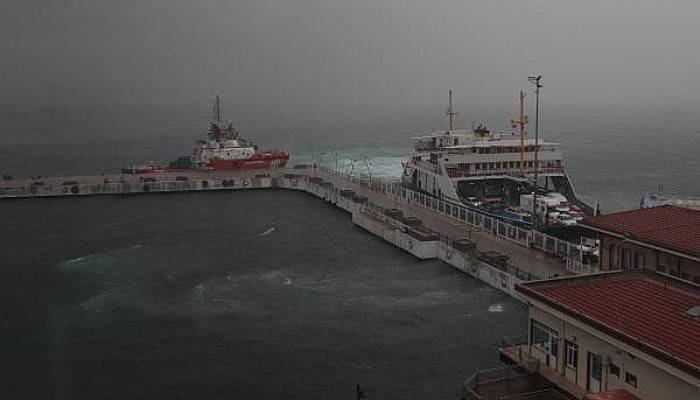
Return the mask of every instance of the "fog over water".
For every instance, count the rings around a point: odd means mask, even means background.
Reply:
[[[651,0],[607,1],[396,1],[269,0],[265,1],[20,1],[4,1],[0,7],[0,52],[7,62],[0,63],[0,158],[0,167],[16,173],[83,173],[109,171],[123,163],[168,159],[190,152],[192,140],[201,137],[214,93],[223,96],[226,116],[238,122],[244,136],[254,139],[263,147],[286,148],[302,159],[309,149],[387,149],[397,160],[410,150],[410,137],[432,128],[443,127],[447,88],[454,88],[462,127],[481,120],[498,130],[506,128],[516,109],[516,93],[521,88],[532,91],[525,78],[532,74],[543,74],[541,133],[547,139],[561,141],[570,173],[579,193],[591,201],[598,197],[607,209],[632,207],[642,193],[659,188],[689,195],[700,194],[696,178],[699,139],[700,72],[700,3],[690,0],[659,3]],[[534,96],[530,93],[527,106],[532,110]]]

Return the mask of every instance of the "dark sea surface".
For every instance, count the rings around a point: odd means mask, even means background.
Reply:
[[[354,399],[356,383],[361,383],[368,398],[423,399],[459,398],[463,380],[478,369],[499,365],[496,348],[502,336],[525,333],[526,313],[525,306],[440,262],[422,262],[352,225],[349,215],[304,193],[281,191],[253,191],[247,192],[112,196],[88,198],[11,200],[0,202],[0,244],[0,308],[3,312],[0,327],[0,389],[3,398],[66,399],[90,398]]]

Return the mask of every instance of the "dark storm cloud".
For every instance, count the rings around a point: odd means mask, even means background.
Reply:
[[[210,1],[150,0],[126,1],[82,0],[47,1],[9,0],[0,4],[0,87],[2,104],[38,102],[90,103],[98,100],[132,103],[164,101],[191,105],[218,91],[231,103],[304,114],[335,108],[378,109],[396,107],[424,107],[443,102],[447,87],[455,87],[464,108],[479,104],[511,104],[519,87],[526,87],[525,77],[533,72],[544,74],[550,103],[593,103],[616,104],[630,102],[698,104],[700,89],[700,3],[694,0],[657,2],[649,0],[595,1],[558,1],[272,0]]]

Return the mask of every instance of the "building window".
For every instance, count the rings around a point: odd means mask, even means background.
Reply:
[[[634,375],[628,372],[626,372],[625,375],[625,382],[632,387],[637,388],[637,377]]]
[[[656,266],[656,270],[659,272],[664,273],[666,273],[666,266],[660,264]]]
[[[609,268],[611,270],[616,270],[620,268],[619,259],[619,250],[617,245],[610,245],[609,250],[610,257],[609,259],[610,263]]]
[[[565,344],[566,348],[566,366],[572,369],[576,370],[578,365],[578,345],[567,340]]]
[[[549,328],[543,324],[533,319],[531,321],[531,344],[543,351],[546,354],[557,357],[558,353],[558,332]]]
[[[610,374],[616,376],[619,380],[620,374],[620,368],[614,364],[610,363],[609,368]]]
[[[646,256],[644,253],[640,252],[635,252],[635,263],[634,267],[636,268],[640,268],[641,269],[646,268]]]
[[[629,249],[623,249],[622,262],[622,269],[627,270],[631,269],[632,263],[632,251]]]

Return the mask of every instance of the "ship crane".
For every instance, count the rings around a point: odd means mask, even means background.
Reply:
[[[519,94],[519,118],[516,120],[511,120],[512,128],[519,128],[520,134],[520,172],[522,176],[525,176],[525,138],[526,134],[525,130],[525,126],[529,121],[524,109],[524,101],[526,94],[521,90]]]

